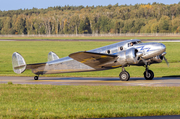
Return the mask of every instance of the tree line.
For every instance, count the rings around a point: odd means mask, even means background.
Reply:
[[[89,6],[83,7],[85,6],[63,6],[65,7],[58,6],[54,7],[50,7],[46,9],[39,9],[35,8],[31,9],[24,9],[4,11],[0,11],[0,34],[105,34],[109,33],[113,34],[120,33],[180,33],[180,3],[176,4],[167,5],[160,3],[153,2],[155,3],[149,4],[122,5],[114,4],[116,5],[100,6]]]

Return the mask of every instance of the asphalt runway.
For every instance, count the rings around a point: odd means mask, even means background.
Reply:
[[[92,86],[101,85],[106,85],[123,86],[180,86],[180,76],[174,77],[167,77],[155,78],[152,80],[146,80],[143,78],[133,78],[133,77],[128,81],[121,81],[118,77],[116,78],[108,77],[98,78],[94,78],[76,77],[39,77],[39,80],[34,80],[34,77],[7,77],[2,76],[1,78],[0,76],[0,83],[6,83],[11,82],[14,84],[39,84],[56,85],[94,85]]]

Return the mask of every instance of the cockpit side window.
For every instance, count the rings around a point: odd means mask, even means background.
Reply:
[[[133,43],[133,45],[138,43],[136,42],[131,42]]]
[[[128,47],[134,46],[134,45],[142,43],[141,41],[132,41],[134,42],[129,42],[128,45]]]
[[[131,47],[132,46],[132,42],[130,43],[128,43],[128,47]]]
[[[129,44],[128,42],[128,47],[130,47],[136,44],[139,44],[136,42],[130,42]]]

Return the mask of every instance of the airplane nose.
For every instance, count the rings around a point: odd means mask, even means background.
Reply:
[[[163,50],[163,53],[166,49],[166,46],[164,44],[160,43],[160,47],[159,47],[162,52]]]

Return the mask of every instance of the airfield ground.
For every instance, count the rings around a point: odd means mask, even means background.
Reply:
[[[1,94],[0,101],[1,102],[0,109],[0,118],[96,118],[115,117],[140,116],[175,115],[180,115],[180,87],[153,87],[131,86],[65,86],[43,85],[29,85],[13,84],[9,82],[8,84],[0,84],[0,96]]]
[[[0,102],[2,102],[0,106],[0,118],[92,118],[115,117],[140,116],[171,115],[180,115],[180,86],[172,87],[138,86],[66,86],[44,85],[12,84],[16,82],[8,80],[8,82],[4,82],[6,84],[0,84]],[[31,73],[31,71],[27,71],[20,75],[15,74],[12,70],[11,57],[13,52],[19,52],[25,59],[27,63],[33,63],[46,62],[49,51],[54,51],[60,57],[64,57],[73,52],[88,50],[117,42],[118,41],[101,42],[89,41],[87,42],[83,41],[73,42],[65,41],[61,42],[57,41],[8,41],[2,41],[0,44],[0,75],[3,76],[32,76],[28,78],[33,78],[34,74]],[[165,62],[158,64],[151,65],[150,69],[154,71],[156,79],[152,81],[157,81],[158,77],[167,77],[172,76],[177,78],[179,84],[180,70],[180,57],[179,53],[180,49],[180,43],[168,42],[164,42],[167,48],[167,53],[166,57],[170,63],[170,67],[168,68]],[[117,68],[112,70],[93,72],[73,73],[46,75],[44,76],[67,77],[117,77],[121,69]],[[130,73],[131,77],[143,77],[144,68],[132,66],[125,69]],[[139,82],[138,80],[134,80],[133,83]],[[164,80],[164,82],[168,81],[171,82],[171,80]],[[0,81],[3,82],[1,76]],[[42,78],[49,78],[47,77],[41,77]],[[161,80],[162,84],[163,80]]]
[[[98,86],[102,85],[107,86],[150,86],[157,87],[170,86],[168,87],[180,86],[180,76],[178,77],[156,77],[152,80],[145,80],[144,78],[140,77],[135,77],[137,78],[131,77],[129,81],[122,81],[117,77],[118,78],[110,77],[100,77],[102,78],[94,77],[90,77],[92,78],[86,77],[39,77],[39,79],[38,81],[33,79],[33,77],[14,77],[2,76],[0,77],[0,81],[1,85],[3,83],[7,84],[7,83],[11,82],[14,84],[33,84],[52,85],[79,85],[94,86]]]

